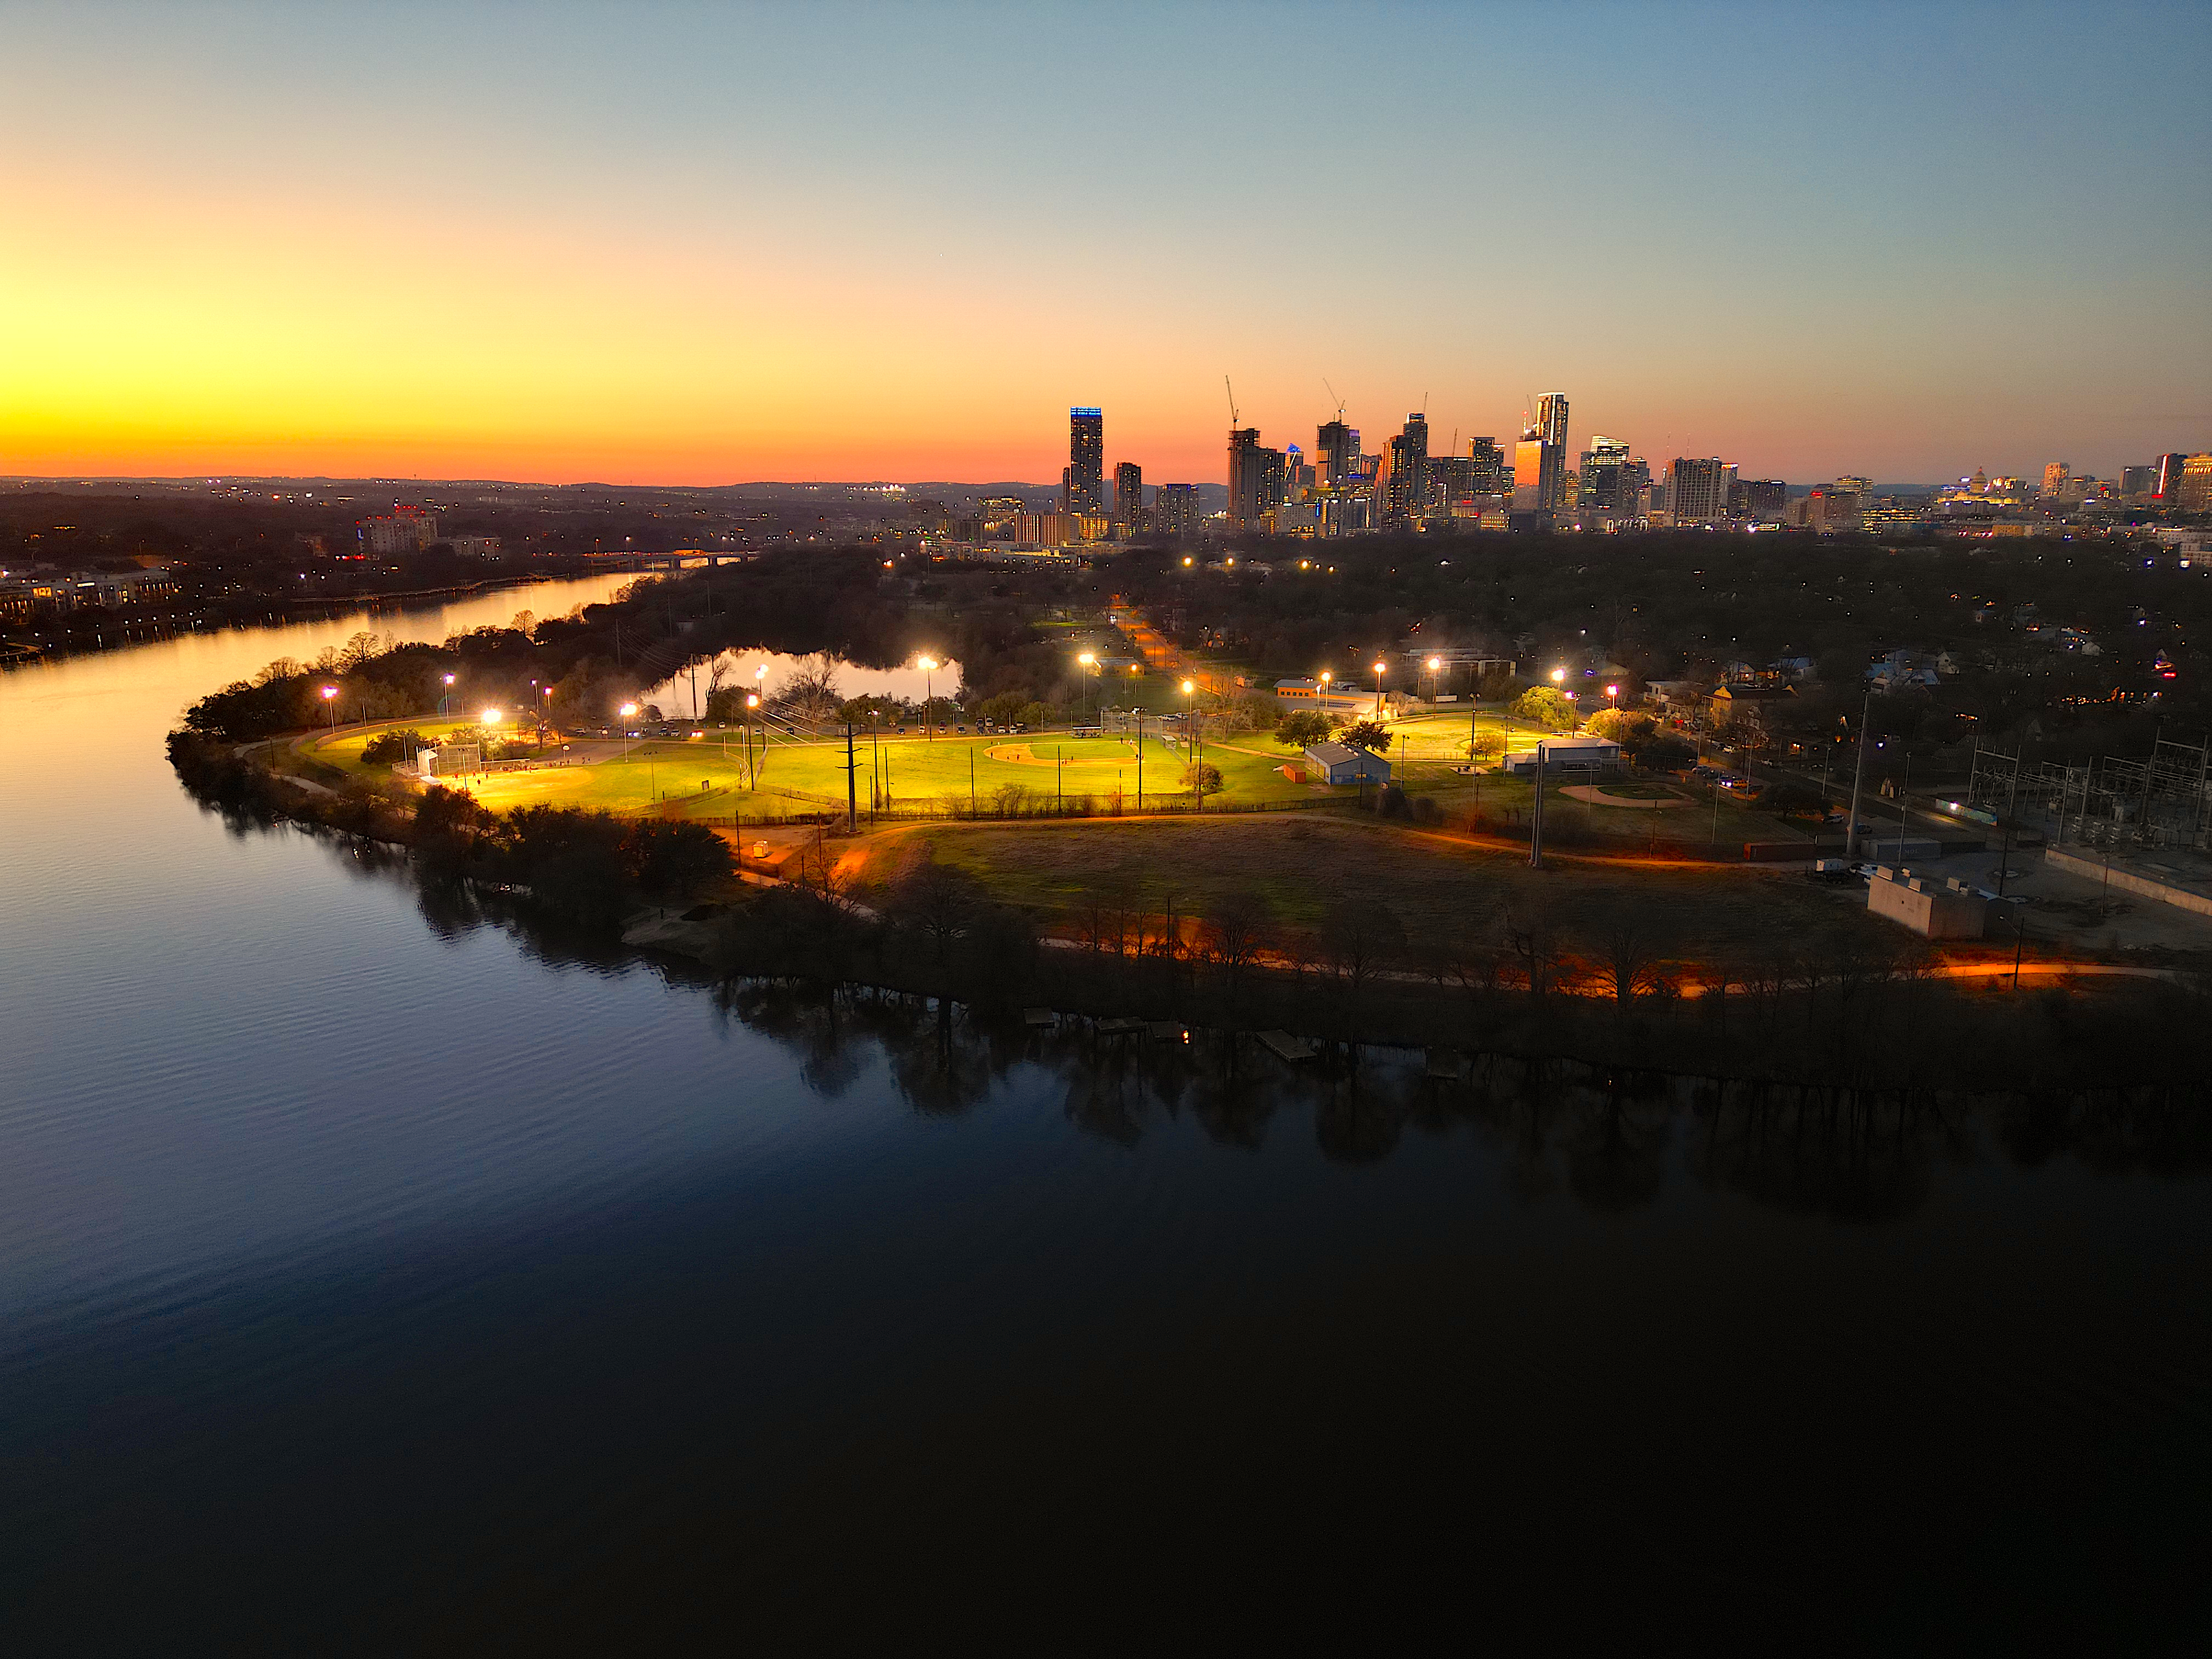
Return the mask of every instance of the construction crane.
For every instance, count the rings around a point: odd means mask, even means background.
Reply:
[[[1329,396],[1335,404],[1337,423],[1341,424],[1346,402],[1334,393],[1333,385],[1324,376],[1324,386]]]
[[[1239,412],[1234,398],[1233,387],[1229,376],[1224,373],[1224,387],[1227,392],[1231,409],[1232,429],[1236,429],[1240,425]]]

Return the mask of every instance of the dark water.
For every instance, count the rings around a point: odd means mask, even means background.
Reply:
[[[0,1605],[15,1650],[662,1645],[675,1632],[844,1645],[864,1631],[909,1645],[1184,1646],[1351,1630],[1458,1645],[1601,1631],[1655,1643],[1741,1629],[1776,1647],[2188,1641],[2200,1634],[2212,1445],[2212,1218],[2199,1114],[2144,1103],[1845,1109],[1675,1088],[1640,1094],[1506,1070],[1440,1091],[1385,1054],[1350,1083],[1261,1071],[1231,1084],[1205,1054],[1096,1055],[1084,1041],[963,1029],[948,1069],[922,1010],[867,1000],[842,1012],[672,981],[426,896],[398,868],[296,831],[228,825],[182,796],[161,761],[158,737],[188,698],[276,654],[310,655],[339,624],[177,643],[0,677]],[[567,603],[542,590],[410,621],[422,635]]]

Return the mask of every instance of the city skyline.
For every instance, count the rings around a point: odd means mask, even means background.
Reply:
[[[1723,455],[1763,476],[1936,483],[1980,469],[2034,477],[2055,457],[2099,477],[2212,441],[2212,184],[2189,165],[2212,124],[2195,94],[2212,61],[2185,9],[1589,9],[1572,15],[1279,7],[1262,50],[1235,10],[1126,12],[1164,46],[1154,70],[1086,106],[1034,65],[1085,63],[1105,45],[1084,12],[845,9],[665,14],[549,6],[519,33],[504,14],[385,8],[374,31],[321,10],[20,7],[0,78],[15,248],[1,272],[0,475],[329,475],[696,484],[767,479],[1059,478],[1066,439],[1040,411],[1102,404],[1115,418],[1103,464],[1137,459],[1152,477],[1224,482],[1224,370],[1263,441],[1302,443],[1346,401],[1372,448],[1419,408],[1440,454],[1473,434],[1511,438],[1541,389],[1570,388],[1578,429],[1625,433],[1644,456]],[[1153,204],[1140,234],[1107,236],[1065,187],[1070,173]],[[1236,191],[1185,164],[1226,131],[1267,187]],[[1294,237],[1291,216],[1316,203],[1391,229]],[[943,88],[981,78],[988,99],[948,102]],[[1712,212],[1668,205],[1694,180]],[[1540,128],[1557,141],[1518,157],[1518,136]],[[1369,165],[1388,133],[1389,179]]]

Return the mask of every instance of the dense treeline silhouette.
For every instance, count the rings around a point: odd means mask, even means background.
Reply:
[[[1273,564],[1272,577],[1185,568],[1175,550],[1137,549],[1113,562],[1115,584],[1157,617],[1179,619],[1178,639],[1194,649],[1214,641],[1267,680],[1333,668],[1343,676],[1407,640],[1477,647],[1532,669],[1601,652],[1639,680],[1717,677],[1730,663],[1810,658],[1834,709],[1808,710],[1809,726],[1846,708],[1856,718],[1867,664],[1887,650],[1955,651],[1960,668],[1939,691],[1881,699],[1875,729],[1939,738],[2014,734],[2035,720],[2057,750],[2104,752],[2139,745],[2157,720],[2197,727],[2212,722],[2212,687],[2200,672],[2166,682],[2152,667],[2160,651],[2178,657],[2212,634],[2212,584],[2165,558],[2147,568],[2144,545],[2130,540],[1963,542],[1907,546],[1861,539],[1656,532],[1620,536],[1389,536],[1324,544],[1249,543],[1245,552]],[[2033,605],[2042,624],[2080,627],[2095,635],[2098,654],[2062,651],[2020,631],[2011,618],[2019,606]],[[2114,703],[2115,687],[2140,698],[2159,691],[2156,708]]]

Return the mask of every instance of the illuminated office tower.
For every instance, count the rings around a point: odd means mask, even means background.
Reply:
[[[2134,465],[2123,468],[2121,494],[2125,499],[2135,499],[2155,491],[2158,470],[2154,465]]]
[[[2056,498],[2064,495],[2070,471],[2069,465],[2063,462],[2051,462],[2044,468],[2041,494],[2045,498]]]
[[[2157,459],[2154,495],[2164,503],[2171,506],[2178,500],[2184,469],[2188,457],[2184,453],[2177,452],[2162,454]]]
[[[2175,504],[2187,510],[2202,512],[2212,508],[2212,452],[2190,454],[2185,458],[2179,473],[2173,500]]]
[[[1097,407],[1076,407],[1070,410],[1070,464],[1064,474],[1063,511],[1099,513],[1104,510],[1103,480],[1103,410]]]
[[[1630,446],[1626,442],[1594,434],[1591,447],[1580,457],[1577,509],[1586,512],[1609,513],[1634,512],[1633,499],[1624,501],[1621,486],[1624,471],[1630,458]]]
[[[1118,465],[1115,473],[1115,514],[1121,522],[1131,528],[1141,528],[1143,524],[1142,481],[1140,466],[1137,463],[1125,462]]]
[[[1503,490],[1505,468],[1504,453],[1492,435],[1485,434],[1469,440],[1468,458],[1473,464],[1472,489],[1475,494],[1498,494]]]
[[[1196,530],[1198,520],[1195,485],[1189,483],[1163,483],[1156,489],[1153,512],[1153,528],[1160,534],[1170,536],[1189,535]]]
[[[1316,436],[1316,451],[1320,483],[1326,488],[1341,488],[1350,462],[1357,453],[1357,439],[1350,428],[1340,419],[1319,425]]]
[[[1260,447],[1257,428],[1236,428],[1230,433],[1227,518],[1229,530],[1238,532],[1261,530],[1262,516],[1283,502],[1285,458],[1282,451]]]
[[[1387,509],[1393,517],[1403,517],[1421,512],[1427,507],[1427,429],[1425,413],[1418,411],[1408,414],[1401,434],[1389,440]]]
[[[1542,438],[1540,427],[1534,424],[1526,428],[1516,449],[1512,511],[1522,514],[1551,513],[1558,509],[1563,484],[1564,455],[1559,446]]]
[[[1734,482],[1734,467],[1716,458],[1676,458],[1669,470],[1668,483],[1668,507],[1674,525],[1719,522],[1728,518],[1730,487]]]
[[[1550,392],[1538,396],[1534,425],[1535,436],[1558,448],[1563,456],[1566,453],[1569,418],[1569,400],[1562,392]]]

